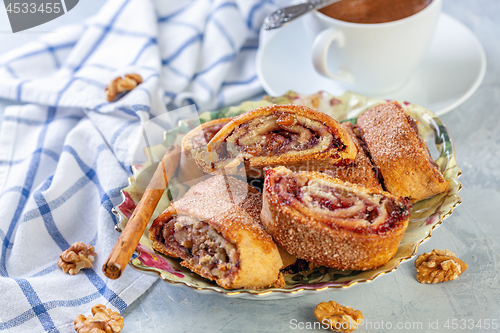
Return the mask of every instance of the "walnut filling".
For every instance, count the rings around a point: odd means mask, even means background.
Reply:
[[[345,185],[333,183],[323,179],[307,179],[299,176],[297,177],[282,177],[276,180],[275,189],[282,199],[304,214],[309,215],[313,212],[326,224],[339,224],[356,229],[368,227],[381,230],[405,219],[409,213],[409,208],[391,198],[386,198],[381,194],[373,193],[355,192]]]
[[[188,216],[179,215],[172,218],[163,228],[163,237],[166,242],[175,242],[183,253],[179,254],[181,258],[201,267],[206,276],[211,276],[221,278],[229,275],[238,267],[239,255],[235,245],[229,242],[211,226],[204,222]]]
[[[328,127],[321,122],[305,118],[305,117],[285,112],[277,112],[261,118],[256,118],[245,123],[236,128],[227,139],[227,149],[231,156],[236,156],[241,153],[246,159],[255,156],[269,156],[282,155],[287,153],[292,155],[300,153],[302,151],[307,150],[312,153],[327,151],[333,147],[340,147],[342,144],[333,136]]]

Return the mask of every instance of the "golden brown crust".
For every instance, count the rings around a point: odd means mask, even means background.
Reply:
[[[228,289],[245,288],[261,288],[271,286],[276,282],[282,263],[278,250],[272,239],[265,231],[259,221],[260,210],[262,203],[260,193],[246,184],[232,177],[226,177],[218,175],[210,178],[192,187],[183,198],[175,202],[153,222],[149,232],[149,236],[156,250],[170,256],[179,257],[185,260],[180,263],[196,273],[215,281],[221,286]],[[176,243],[166,241],[163,237],[163,227],[177,216],[184,216],[206,223],[212,228],[232,246],[236,248],[235,260],[231,263],[234,269],[224,276],[216,276],[208,273],[197,263],[187,257],[185,250]]]
[[[402,107],[396,102],[391,102],[374,107],[367,111],[358,118],[357,125],[371,156],[372,161],[377,167],[384,181],[385,189],[392,194],[407,197],[413,202],[415,202],[446,191],[448,184],[430,155],[426,144],[418,135],[414,120],[405,114]]]
[[[306,172],[294,173],[283,167],[267,169],[263,198],[261,220],[266,229],[276,242],[288,252],[302,259],[326,266],[346,270],[364,270],[376,268],[384,264],[394,256],[408,224],[411,205],[408,200],[396,197],[386,192],[382,192],[343,182],[318,172]],[[347,215],[343,218],[335,218],[329,213],[331,209],[318,209],[304,204],[305,190],[313,181],[320,184],[326,194],[332,188],[337,188],[347,194],[347,197],[359,197],[373,206],[375,211],[382,212],[370,222],[367,222],[368,218],[354,217]],[[288,179],[296,183],[297,187],[286,188]]]
[[[180,165],[178,173],[178,178],[181,183],[190,183],[199,178],[206,174],[202,169],[198,167],[193,156],[197,150],[206,148],[207,144],[220,129],[232,119],[230,118],[222,118],[206,122],[193,129],[185,135],[182,141],[182,152],[180,160]]]
[[[373,168],[375,168],[363,149],[363,145],[359,138],[355,134],[353,130],[353,126],[351,122],[346,122],[341,124],[341,125],[351,137],[358,150],[356,157],[353,162],[346,164],[332,167],[324,171],[327,174],[332,177],[348,182],[360,185],[367,188],[371,188],[379,190],[383,190]]]
[[[300,170],[323,170],[333,165],[351,161],[356,157],[357,149],[353,141],[337,121],[325,114],[301,105],[271,105],[250,111],[234,118],[213,137],[208,146],[209,156],[196,156],[197,163],[209,172],[231,165],[231,160],[238,156],[242,156],[249,178],[263,178],[263,168],[283,165]]]

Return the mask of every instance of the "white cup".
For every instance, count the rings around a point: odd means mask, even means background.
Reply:
[[[385,23],[362,24],[343,21],[329,17],[318,11],[313,12],[304,18],[305,27],[314,40],[312,48],[312,61],[317,72],[326,77],[340,82],[346,89],[363,94],[379,95],[393,91],[404,85],[410,78],[414,71],[421,61],[433,37],[442,6],[442,0],[433,0],[429,5],[419,12],[406,18]]]

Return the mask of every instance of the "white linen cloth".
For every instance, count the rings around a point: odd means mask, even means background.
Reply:
[[[102,303],[115,310],[122,311],[150,287],[156,278],[127,269],[119,280],[108,280],[100,270],[119,235],[114,229],[117,219],[110,209],[121,202],[120,189],[126,186],[132,160],[130,146],[135,145],[133,133],[145,122],[174,108],[195,103],[199,111],[216,109],[253,96],[261,91],[255,68],[255,56],[258,44],[258,32],[265,14],[290,1],[234,0],[109,0],[96,16],[84,23],[65,27],[23,47],[0,56],[0,97],[15,100],[24,104],[6,108],[0,130],[0,288],[0,331],[15,332],[74,332],[73,321],[77,314],[89,315],[93,304]],[[81,241],[93,245],[98,253],[93,268],[83,270],[74,276],[63,273],[56,263],[60,253],[73,243]],[[127,73],[138,73],[143,77],[143,83],[116,102],[107,102],[103,89],[111,79]]]

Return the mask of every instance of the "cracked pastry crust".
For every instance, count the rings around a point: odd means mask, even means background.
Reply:
[[[394,256],[408,224],[411,207],[409,200],[394,196],[389,193],[366,188],[339,180],[319,172],[293,172],[284,167],[266,169],[261,218],[263,225],[279,246],[301,259],[321,265],[344,270],[366,270],[375,268],[384,264]]]
[[[358,152],[354,160],[350,163],[343,165],[335,166],[324,171],[325,173],[334,178],[337,178],[344,181],[360,185],[367,188],[371,188],[379,190],[383,190],[375,172],[375,168],[366,153],[363,147],[364,145],[362,141],[356,136],[353,130],[353,124],[350,122],[347,122],[340,124],[346,131],[355,143],[358,150]]]
[[[187,183],[203,176],[206,173],[196,164],[194,156],[200,151],[206,149],[208,143],[222,127],[228,123],[232,118],[222,118],[206,122],[193,129],[185,135],[182,141],[182,151],[180,161],[180,165],[178,173],[178,178],[182,183]]]
[[[259,219],[262,204],[261,193],[235,178],[217,175],[195,185],[189,190],[183,198],[175,202],[155,219],[149,231],[149,236],[153,243],[154,249],[164,254],[182,259],[181,265],[204,277],[214,281],[219,285],[227,289],[247,288],[254,289],[272,286],[278,279],[282,261],[276,245],[264,229]]]
[[[438,167],[433,160],[425,142],[419,137],[416,123],[411,117],[405,114],[402,107],[396,102],[389,102],[370,109],[358,118],[357,125],[362,139],[368,148],[372,161],[377,167],[383,179],[385,189],[392,194],[407,197],[413,202],[419,201],[447,190],[448,184]]]
[[[301,105],[272,105],[259,108],[243,114],[234,118],[217,133],[208,144],[208,150],[209,156],[196,156],[197,162],[207,173],[226,167],[231,167],[238,156],[242,158],[249,178],[263,178],[263,168],[284,165],[302,170],[323,170],[331,166],[351,161],[356,157],[357,149],[353,141],[337,121],[325,114]]]

